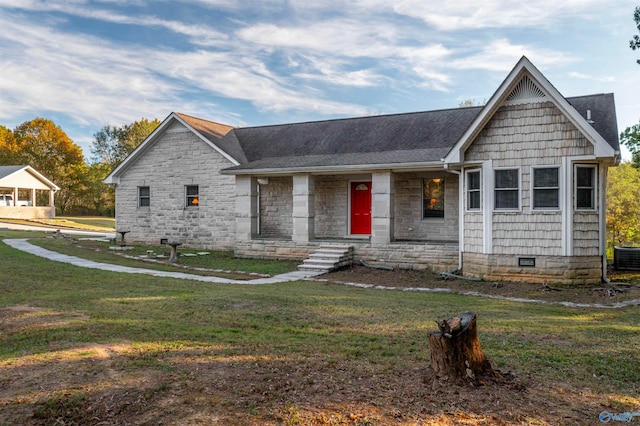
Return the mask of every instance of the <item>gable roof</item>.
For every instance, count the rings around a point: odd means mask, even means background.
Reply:
[[[619,154],[619,145],[615,120],[615,110],[612,94],[608,108],[603,104],[608,100],[587,97],[574,101],[578,108],[584,109],[584,116],[566,99],[559,92],[524,55],[496,91],[449,153],[444,160],[445,163],[462,163],[464,151],[473,141],[499,108],[511,99],[524,98],[530,97],[552,102],[594,146],[595,157],[609,157],[615,160]],[[588,103],[586,98],[592,98],[591,101],[603,101],[600,105],[602,116],[613,120],[605,123],[601,118],[599,125],[609,140],[605,140],[604,135],[598,132],[594,126],[587,120],[586,111]],[[615,128],[615,137],[611,134]]]
[[[233,164],[240,164],[240,161],[233,156],[237,156],[244,161],[244,155],[239,147],[234,145],[232,141],[225,143],[220,142],[234,127],[218,123],[179,113],[172,112],[165,120],[108,175],[103,182],[109,184],[118,184],[120,176],[146,152],[172,125],[178,122],[185,126],[191,132],[226,158]]]
[[[554,87],[526,58],[522,57],[488,102],[482,107],[458,108],[421,112],[240,128],[233,127],[174,112],[105,179],[105,183],[116,183],[124,170],[138,158],[177,120],[230,161],[234,165],[222,171],[229,174],[274,174],[300,172],[348,171],[362,169],[406,169],[440,167],[444,164],[459,164],[463,158],[463,153],[499,108],[506,103],[551,101],[593,145],[596,157],[618,159],[619,145],[613,94],[604,94],[565,98]],[[589,111],[592,120],[586,119]]]
[[[61,189],[57,185],[45,177],[40,173],[32,167],[28,165],[13,165],[9,166],[0,166],[0,187],[2,187],[4,181],[15,175],[19,173],[24,172],[29,174],[41,182],[51,190],[57,191]]]

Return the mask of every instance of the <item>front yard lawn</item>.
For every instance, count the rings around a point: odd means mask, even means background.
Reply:
[[[399,424],[474,425],[479,424],[596,425],[603,410],[613,414],[640,411],[640,313],[638,307],[615,309],[588,309],[520,303],[450,294],[373,290],[312,281],[265,285],[221,285],[85,269],[42,259],[13,249],[0,242],[0,417],[0,424],[50,425],[119,424],[330,425]],[[435,321],[467,310],[477,313],[480,342],[485,353],[507,379],[503,382],[468,386],[444,385],[428,381],[429,350],[426,333],[437,328]]]

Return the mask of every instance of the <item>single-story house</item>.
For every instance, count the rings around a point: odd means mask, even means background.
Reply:
[[[619,163],[619,143],[613,94],[602,94],[565,98],[525,56],[521,59],[484,106],[244,128],[235,128],[178,113],[172,114],[104,180],[116,187],[116,228],[129,230],[129,240],[150,243],[172,240],[187,245],[234,250],[237,256],[304,259],[321,245],[349,246],[357,260],[416,269],[430,268],[436,271],[460,270],[463,274],[490,280],[516,280],[553,283],[594,283],[606,278],[605,192],[608,167]]]
[[[55,218],[54,195],[60,188],[32,167],[27,165],[12,165],[10,166],[0,166],[0,218],[24,219],[45,218]]]

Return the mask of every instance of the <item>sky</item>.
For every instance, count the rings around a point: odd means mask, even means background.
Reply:
[[[93,135],[106,125],[119,126],[145,118],[163,120],[173,111],[239,127],[454,108],[469,99],[480,105],[489,99],[524,54],[565,97],[614,92],[619,131],[640,122],[640,52],[629,49],[629,41],[638,31],[632,17],[639,0],[530,0],[522,3],[509,0],[171,0],[0,0],[0,124],[10,129],[39,116],[55,121],[90,159]],[[623,159],[631,157],[623,149]]]

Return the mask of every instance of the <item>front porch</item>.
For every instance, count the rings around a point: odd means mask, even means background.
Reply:
[[[333,175],[294,174],[289,176],[236,176],[236,229],[235,250],[236,256],[295,259],[302,260],[321,245],[354,246],[354,261],[384,264],[407,269],[432,269],[437,272],[450,270],[458,267],[458,176],[441,170],[402,172],[387,171]],[[440,216],[435,217],[424,210],[434,202],[425,194],[427,183],[436,180],[440,185]],[[355,208],[354,203],[362,201],[362,194],[353,194],[360,188],[367,189],[365,208]]]

